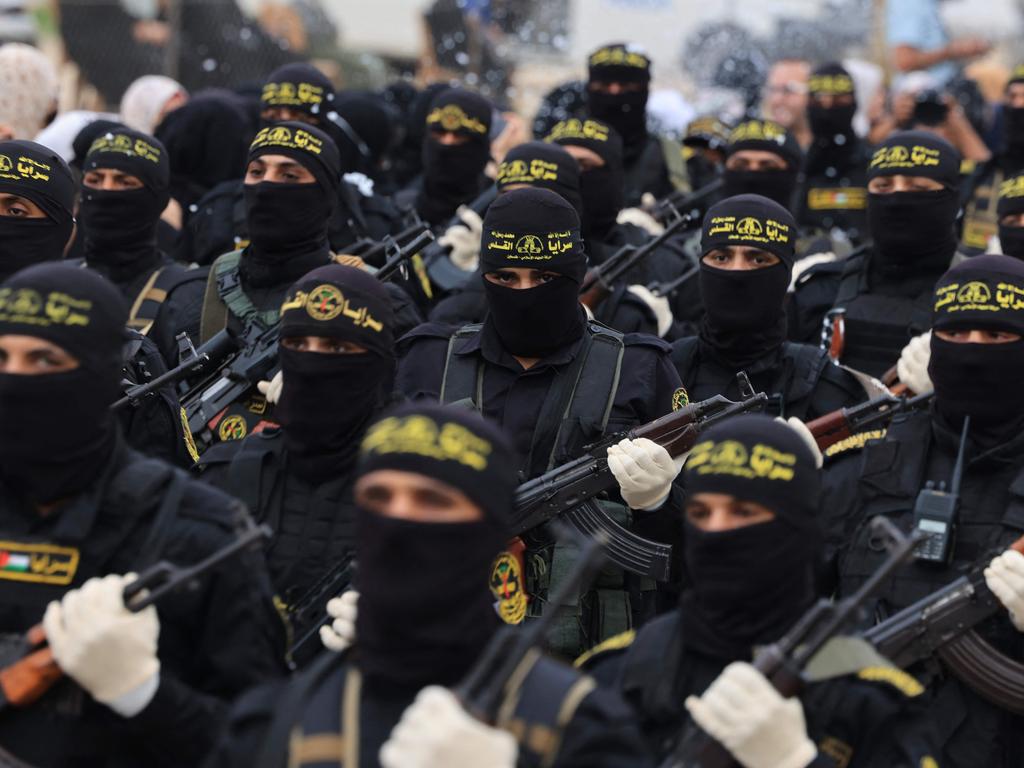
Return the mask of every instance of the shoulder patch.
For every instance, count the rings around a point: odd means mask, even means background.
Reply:
[[[868,442],[884,438],[888,429],[881,429],[879,430],[870,430],[850,436],[828,447],[823,454],[825,458],[832,458],[840,454],[860,449],[864,447]]]
[[[857,677],[868,682],[880,682],[888,684],[910,698],[918,696],[924,691],[923,685],[910,675],[902,670],[894,667],[866,667],[858,672]]]
[[[680,387],[673,392],[672,399],[672,411],[677,411],[689,404],[689,396],[685,387]]]
[[[670,353],[672,349],[671,345],[667,342],[653,335],[641,333],[631,333],[623,335],[623,342],[625,347],[640,346],[653,348],[663,352]]]
[[[573,666],[579,669],[583,668],[591,661],[598,657],[608,653],[620,651],[627,649],[633,642],[636,636],[636,630],[631,629],[611,637],[590,649],[580,656],[574,661]]]

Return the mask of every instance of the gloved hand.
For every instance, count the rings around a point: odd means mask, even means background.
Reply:
[[[904,347],[897,363],[897,369],[899,380],[913,392],[919,395],[928,394],[935,390],[928,373],[928,366],[930,359],[930,348],[931,330],[926,333],[915,337]]]
[[[837,260],[836,254],[832,252],[820,252],[806,257],[799,260],[795,263],[792,272],[790,285],[788,291],[793,293],[799,278],[810,268],[820,264],[829,263]]]
[[[1012,622],[1018,631],[1024,632],[1024,555],[1014,550],[1008,550],[992,560],[984,572],[986,584],[1008,611]]]
[[[760,672],[746,662],[734,662],[725,669],[701,697],[689,696],[684,704],[696,723],[719,742],[746,768],[803,768],[816,758],[817,750],[807,733],[803,709],[799,699],[784,699]]]
[[[263,381],[257,382],[257,388],[260,393],[264,395],[268,403],[276,405],[279,401],[283,387],[283,372],[279,371],[270,381]]]
[[[627,439],[609,447],[607,454],[609,468],[619,484],[622,497],[630,508],[649,511],[659,508],[668,496],[673,481],[681,469],[686,456],[673,459],[665,448],[646,438]]]
[[[784,419],[777,416],[775,420],[786,424],[796,432],[803,440],[814,457],[816,468],[821,469],[823,465],[823,456],[812,433],[803,421],[795,417],[791,417]]]
[[[122,595],[125,585],[135,579],[134,573],[125,576],[113,575],[90,579],[78,589],[67,592],[60,602],[50,602],[42,622],[50,648],[59,667],[95,699],[127,717],[137,714],[149,703],[156,691],[159,679],[160,662],[156,654],[160,626],[155,606],[150,606],[138,613],[132,613],[124,605]]]
[[[649,213],[641,208],[632,207],[623,209],[618,212],[616,220],[618,224],[631,224],[638,227],[654,237],[661,235],[664,231],[665,227],[659,222]]]
[[[326,608],[328,615],[333,619],[332,623],[320,627],[319,633],[323,645],[329,650],[336,652],[342,652],[355,643],[356,634],[357,603],[359,594],[357,590],[348,590],[341,595],[328,601]]]
[[[420,691],[412,705],[407,708],[385,744],[381,748],[379,756],[382,768],[513,768],[516,764],[518,752],[517,742],[511,734],[479,722],[466,713],[450,690],[437,686],[430,686]]]
[[[658,335],[663,337],[672,326],[673,316],[667,297],[655,296],[647,287],[640,285],[629,285],[627,291],[641,299],[652,311],[656,317]]]
[[[476,269],[479,259],[483,225],[483,220],[475,211],[463,205],[458,208],[456,213],[464,225],[454,225],[448,228],[445,232],[437,241],[440,245],[450,248],[449,259],[458,267],[466,271],[472,271]]]

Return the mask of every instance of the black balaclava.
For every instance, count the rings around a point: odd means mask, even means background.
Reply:
[[[1004,216],[1024,214],[1024,174],[1020,174],[1004,180],[1000,186],[997,207],[997,216],[999,220],[998,231],[1002,253],[1024,261],[1024,226],[1009,226],[1001,223]]]
[[[778,203],[758,195],[743,195],[723,200],[710,208],[703,222],[702,255],[707,255],[710,251],[731,246],[746,246],[766,251],[780,258],[779,264],[753,270],[726,270],[700,262],[700,288],[706,312],[699,331],[701,351],[738,371],[781,346],[786,336],[785,299],[791,276],[797,230],[793,216]]]
[[[270,74],[263,85],[260,98],[260,111],[272,108],[286,108],[304,113],[317,125],[323,129],[325,116],[333,107],[335,93],[333,85],[327,77],[312,65],[304,62],[295,62],[280,67]],[[262,127],[268,127],[265,121]]]
[[[588,60],[589,83],[607,83],[640,84],[639,90],[611,94],[592,90],[588,87],[587,96],[589,115],[612,126],[622,138],[625,162],[629,163],[636,159],[643,150],[647,136],[646,113],[651,75],[649,58],[639,46],[623,43],[605,45],[591,54]]]
[[[508,187],[522,185],[550,190],[558,194],[573,206],[582,221],[584,217],[583,204],[580,189],[580,170],[575,158],[559,146],[543,142],[529,142],[511,149],[497,170],[496,185],[499,193],[504,193]]]
[[[488,210],[483,223],[480,268],[489,310],[485,323],[485,331],[496,333],[503,347],[511,354],[522,357],[542,357],[580,338],[584,330],[584,315],[579,303],[578,291],[585,274],[586,260],[580,236],[579,220],[574,208],[557,194],[545,189],[530,188],[510,191],[498,197]],[[487,280],[486,273],[507,268],[528,268],[559,273],[559,277],[539,286],[523,290],[499,285]]]
[[[76,494],[95,482],[108,459],[117,430],[115,418],[109,408],[119,395],[127,307],[117,288],[97,274],[66,264],[39,264],[21,271],[0,284],[0,335],[23,335],[44,339],[60,347],[80,361],[79,368],[66,372],[38,375],[0,374],[0,472],[6,484],[36,503],[50,503]]]
[[[685,486],[690,497],[703,493],[731,495],[739,500],[760,504],[776,514],[773,520],[727,531],[705,532],[686,521],[684,537],[684,561],[691,586],[683,594],[681,606],[685,623],[684,641],[686,646],[706,655],[732,660],[750,658],[753,647],[779,639],[798,619],[814,600],[814,566],[821,540],[817,517],[821,477],[808,447],[790,426],[763,415],[741,415],[712,427],[693,448],[685,465]]]
[[[726,149],[726,163],[731,155],[743,150],[756,150],[774,153],[786,162],[785,170],[773,170],[757,171],[724,169],[724,194],[728,197],[744,194],[756,194],[764,196],[789,209],[792,205],[802,159],[802,152],[796,140],[779,124],[766,120],[749,120],[740,124],[731,132]]]
[[[808,120],[813,136],[813,140],[807,154],[804,171],[809,175],[817,175],[825,173],[827,169],[845,166],[851,161],[857,142],[852,123],[857,107],[853,80],[845,68],[836,62],[818,67],[811,75],[809,81],[809,100],[807,110]],[[814,98],[822,96],[835,97],[854,97],[850,104],[825,107],[816,102]]]
[[[84,253],[88,266],[98,269],[115,282],[157,265],[160,257],[156,247],[157,229],[160,217],[169,200],[169,167],[166,150],[161,143],[149,135],[125,128],[120,128],[97,136],[84,159],[83,171],[111,168],[136,176],[143,184],[142,188],[126,190],[101,190],[82,185],[79,214],[84,240]]]
[[[248,162],[264,155],[282,155],[294,160],[312,173],[316,181],[310,184],[261,182],[244,186],[248,229],[251,241],[242,261],[242,277],[252,286],[263,287],[295,281],[311,269],[326,263],[329,257],[328,223],[338,197],[340,178],[339,156],[334,143],[326,133],[305,123],[283,122],[260,129],[250,148]]]
[[[624,168],[622,140],[618,134],[610,125],[594,119],[583,120],[572,118],[556,124],[544,141],[566,146],[579,146],[592,150],[605,161],[604,166],[580,172],[580,186],[583,204],[582,231],[584,240],[606,240],[615,226],[618,214],[625,204],[624,181]]]
[[[490,134],[492,110],[490,103],[480,95],[461,89],[449,88],[433,98],[425,122],[427,131],[423,141],[423,188],[416,202],[417,210],[430,225],[443,224],[453,216],[458,206],[472,201],[481,190],[481,178],[490,156]],[[442,145],[432,135],[434,131],[455,133],[469,139],[465,143],[457,145]]]
[[[291,287],[281,309],[280,339],[309,336],[325,337],[356,343],[368,351],[358,354],[330,354],[295,350],[282,343],[278,351],[284,382],[274,416],[282,426],[290,466],[312,482],[321,482],[344,475],[355,457],[360,438],[391,390],[394,368],[393,309],[385,286],[364,270],[333,263],[311,271]]]
[[[953,226],[959,208],[958,193],[960,156],[950,144],[933,134],[921,130],[892,133],[873,153],[867,172],[868,182],[876,177],[898,175],[926,177],[941,182],[942,190],[883,194],[869,193],[867,209],[868,226],[874,245],[871,267],[872,273],[882,282],[900,282],[909,277],[939,276],[948,266],[957,246]]]
[[[834,144],[837,136],[849,137],[853,135],[852,123],[857,107],[853,80],[846,69],[838,63],[830,63],[817,68],[810,76],[808,87],[810,99],[807,110],[809,124],[816,139],[822,139]],[[827,96],[831,97],[850,96],[854,97],[854,101],[847,105],[825,108],[815,103],[814,96]]]
[[[395,141],[395,125],[391,112],[380,99],[365,93],[352,93],[338,95],[333,113],[329,118],[329,122],[340,130],[345,137],[344,141],[335,140],[339,145],[339,150],[350,155],[349,160],[343,157],[342,166],[344,172],[360,172],[368,175],[378,170],[390,151]]]
[[[0,193],[13,194],[34,202],[46,215],[46,219],[32,219],[21,217],[0,216],[0,280],[7,278],[23,268],[46,261],[60,260],[74,229],[73,213],[75,186],[69,167],[57,153],[39,144],[29,141],[17,140],[0,142]]]
[[[955,426],[961,425],[965,415],[970,415],[973,429],[996,432],[1002,427],[1012,428],[1016,434],[1024,408],[1024,339],[1002,344],[955,343],[939,338],[937,332],[944,330],[994,330],[1024,335],[1024,262],[1006,255],[989,254],[968,259],[945,273],[936,285],[930,360],[928,371],[935,388],[935,409]]]
[[[1002,108],[1003,132],[1002,163],[1004,171],[1015,172],[1024,170],[1024,107],[1012,107],[1007,104]],[[1007,85],[1007,90],[1013,83],[1024,83],[1024,65],[1018,65],[1013,71]]]
[[[724,156],[731,128],[716,115],[701,115],[687,124],[682,141],[687,171],[692,186],[695,191],[720,178],[722,164],[709,158],[700,150],[712,150]]]
[[[473,411],[431,404],[411,404],[394,409],[370,428],[361,444],[360,479],[379,469],[415,473],[445,484],[466,495],[483,512],[483,519],[474,522],[430,523],[390,518],[362,508],[358,510],[356,555],[359,566],[356,664],[367,676],[416,687],[434,684],[450,686],[458,682],[479,656],[499,624],[488,582],[492,563],[506,540],[516,482],[516,459],[503,434]]]
[[[155,130],[154,135],[166,148],[169,156],[171,177],[171,196],[187,211],[208,191],[218,184],[240,178],[244,175],[247,141],[252,135],[252,129],[247,116],[233,99],[233,93],[208,92],[195,95],[185,104],[167,114]]]

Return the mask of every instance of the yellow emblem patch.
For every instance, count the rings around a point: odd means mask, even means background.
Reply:
[[[550,143],[566,139],[584,139],[602,142],[608,141],[609,136],[608,127],[591,120],[582,120],[573,118],[558,122],[552,129],[550,133],[545,137],[545,141]]]
[[[516,625],[521,623],[526,615],[527,601],[519,560],[513,555],[504,551],[493,563],[490,581],[490,589],[497,602],[499,615],[506,624]]]
[[[1016,311],[1024,309],[1024,286],[1000,281],[989,283],[976,280],[965,283],[951,283],[936,289],[935,311],[950,314],[965,311],[997,312],[1009,310]]]
[[[381,454],[408,453],[445,461],[454,461],[477,471],[482,471],[487,467],[489,457],[493,450],[492,444],[459,424],[452,422],[439,423],[423,414],[404,417],[387,417],[372,427],[365,436],[361,448],[362,454]]]
[[[344,307],[344,297],[340,290],[331,284],[323,284],[312,289],[307,298],[306,307],[308,314],[314,319],[320,321],[328,321],[338,316]]]
[[[808,190],[807,203],[810,210],[862,210],[867,208],[867,190],[863,188],[851,187],[849,188],[813,188]]]
[[[866,443],[872,440],[881,439],[885,437],[887,430],[882,428],[881,430],[871,430],[856,434],[837,442],[826,449],[823,453],[824,457],[829,458],[849,450],[862,448]]]
[[[689,398],[687,390],[682,386],[674,391],[672,398],[672,410],[677,411],[689,404]]]
[[[426,124],[430,127],[439,126],[443,131],[456,132],[461,130],[482,135],[487,133],[487,128],[481,121],[468,115],[462,108],[454,104],[449,104],[442,107],[438,107],[431,111],[427,117]]]
[[[195,443],[194,438],[188,423],[188,419],[186,410],[183,406],[180,410],[180,417],[186,448],[193,461],[198,461],[200,457]]]
[[[0,579],[56,585],[69,585],[74,578],[80,558],[80,553],[76,548],[45,544],[30,544],[8,541],[0,541]]]
[[[796,460],[795,454],[782,452],[772,446],[758,443],[752,446],[749,452],[741,442],[733,440],[717,442],[708,440],[696,445],[687,458],[687,470],[702,475],[729,475],[750,479],[762,479],[787,482],[793,479]]]
[[[913,677],[902,670],[892,667],[866,667],[858,672],[858,678],[871,682],[884,682],[895,688],[909,698],[917,697],[924,691],[924,687]]]
[[[223,419],[218,428],[218,434],[222,442],[243,439],[247,433],[247,424],[244,418],[238,415],[232,415]]]

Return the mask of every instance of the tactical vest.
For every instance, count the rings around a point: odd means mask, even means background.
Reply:
[[[285,469],[284,440],[278,429],[244,439],[228,466],[224,490],[244,503],[251,511],[256,522],[269,524],[275,534],[265,550],[275,592],[290,606],[340,559],[350,556],[355,545],[354,506],[351,499],[349,477],[339,477],[314,487],[297,479],[289,486]],[[302,493],[296,493],[296,486],[301,486]]]
[[[623,335],[596,323],[589,323],[582,348],[574,360],[557,374],[542,405],[531,445],[531,454],[520,469],[524,479],[534,477],[580,454],[583,446],[604,432],[615,400],[624,350]],[[549,636],[549,648],[568,658],[574,658],[596,643],[629,628],[632,623],[632,608],[623,571],[605,568],[588,592],[571,598],[569,605],[549,607],[561,611]],[[554,541],[547,531],[525,533],[526,591],[530,598],[526,616],[538,617],[547,605],[546,598],[572,569],[576,560],[577,550]],[[470,325],[459,330],[450,340],[440,394],[441,403],[466,405],[482,412],[486,364],[479,355],[454,355],[456,344],[479,333],[482,325]],[[601,506],[621,525],[628,527],[632,521],[630,511],[620,506],[605,503]],[[643,588],[654,589],[653,582]]]
[[[961,206],[964,211],[962,223],[962,232],[959,251],[969,255],[974,255],[986,252],[991,238],[998,235],[998,217],[997,213],[998,191],[1005,175],[993,160],[981,166],[973,175],[961,196]]]
[[[811,402],[813,393],[822,375],[830,361],[825,351],[811,345],[783,342],[780,364],[772,385],[765,390],[769,398],[765,408],[766,413],[787,418],[792,416],[804,421]],[[700,358],[698,337],[694,336],[677,341],[673,346],[673,363],[680,372],[684,387],[691,393],[695,392],[699,380]]]
[[[884,515],[905,532],[911,530],[916,497],[927,481],[948,481],[949,477],[926,477],[929,452],[935,448],[930,415],[922,413],[894,420],[883,439],[869,442],[863,447],[859,523],[840,562],[841,593],[850,594],[888,557],[883,544],[871,535],[869,522],[874,515]],[[883,618],[927,595],[965,573],[989,553],[1009,545],[1024,532],[1024,467],[1009,486],[1009,505],[997,515],[982,518],[979,510],[962,510],[955,539],[952,563],[948,566],[912,563],[901,568],[879,593],[877,616]]]
[[[926,481],[949,481],[949,477],[926,477],[929,450],[935,450],[929,415],[921,414],[894,422],[883,439],[865,444],[856,528],[844,538],[850,544],[840,555],[838,566],[840,595],[850,595],[874,573],[887,555],[884,544],[873,536],[868,525],[874,515],[884,515],[905,533],[912,529],[915,498]],[[905,565],[878,590],[873,612],[878,621],[948,584],[978,563],[998,553],[1024,533],[1024,468],[1010,482],[1008,503],[1001,509],[961,509],[950,566],[919,563]],[[1022,754],[1024,743],[1017,718],[977,699],[960,681],[951,680],[934,659],[910,670],[929,687],[931,713],[942,741],[954,740],[953,749],[960,753],[981,755],[992,748],[990,734],[997,728],[1008,748]],[[1024,637],[1003,617],[997,617],[979,626],[980,635],[1014,659],[1024,655]],[[994,764],[986,761],[954,760],[947,758],[954,765]],[[972,470],[967,467],[965,473],[969,479]],[[1005,765],[1020,765],[1018,759]],[[973,723],[968,731],[961,726]]]
[[[133,302],[127,324],[132,329],[144,335],[148,334],[156,320],[163,304],[178,285],[192,279],[206,278],[202,271],[188,269],[179,264],[170,264],[154,271]]]
[[[362,675],[345,654],[326,654],[292,683],[274,714],[257,768],[278,768],[282,765],[299,768],[304,766],[358,768],[362,760],[376,766],[378,758],[360,755],[359,742],[361,711]],[[566,730],[571,724],[581,702],[597,686],[590,677],[534,651],[528,654],[510,681],[494,726],[512,734],[518,743],[517,768],[547,768],[555,763]]]
[[[243,288],[240,274],[240,263],[243,250],[237,250],[221,256],[215,261],[209,275],[201,319],[200,334],[201,342],[207,341],[227,326],[229,318],[232,314],[239,319],[244,326],[255,321],[263,327],[270,327],[277,324],[280,312],[279,307],[260,311],[245,292]]]
[[[845,309],[845,336],[841,361],[844,365],[872,376],[879,377],[896,364],[903,349],[912,337],[930,330],[933,298],[932,289],[925,290],[915,298],[890,296],[869,292],[867,282],[867,262],[862,258],[852,258],[845,266],[833,309]]]

